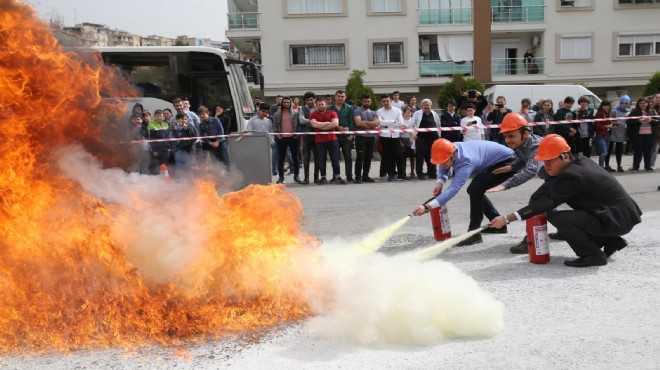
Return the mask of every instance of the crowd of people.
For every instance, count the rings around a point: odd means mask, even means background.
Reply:
[[[277,183],[285,183],[287,171],[295,183],[337,184],[375,182],[374,177],[387,181],[406,181],[414,179],[437,179],[436,167],[431,162],[431,147],[440,136],[454,143],[478,140],[490,141],[505,145],[505,137],[498,128],[488,128],[489,125],[501,125],[507,115],[513,113],[506,105],[506,98],[501,96],[489,102],[478,90],[468,90],[457,100],[449,99],[444,111],[440,114],[434,110],[430,99],[423,99],[418,107],[416,97],[411,95],[406,102],[401,100],[399,91],[379,97],[379,110],[371,110],[372,96],[364,95],[359,102],[348,101],[345,90],[337,90],[334,95],[317,96],[312,92],[305,93],[302,99],[278,96],[273,106],[255,98],[256,115],[248,122],[248,129],[272,133],[273,175],[278,177]],[[616,107],[604,100],[597,109],[590,108],[591,100],[586,96],[577,97],[578,107],[574,109],[575,98],[569,96],[559,102],[555,112],[553,100],[541,99],[535,105],[528,98],[521,100],[521,109],[517,114],[533,125],[532,133],[540,137],[558,133],[569,145],[573,153],[591,157],[595,148],[599,165],[611,172],[624,172],[621,162],[624,153],[633,155],[633,165],[630,171],[640,171],[642,160],[646,171],[654,171],[660,136],[657,118],[652,118],[660,109],[660,94],[656,94],[652,99],[640,98],[632,109],[629,96],[621,96]],[[568,120],[588,120],[596,118],[623,118],[628,116],[643,117],[638,119],[539,125],[537,123]],[[451,131],[410,133],[389,131],[408,128],[455,128]],[[376,150],[381,158],[378,177],[371,175],[371,163]],[[381,129],[379,134],[340,134],[341,131],[359,131]],[[331,163],[332,175],[327,175],[326,163],[328,156]],[[616,160],[616,168],[609,165],[612,152]],[[299,132],[317,132],[313,135],[295,135]],[[339,153],[343,158],[343,178]],[[310,173],[310,163],[314,166]]]

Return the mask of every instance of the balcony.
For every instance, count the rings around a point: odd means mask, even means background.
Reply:
[[[228,19],[228,30],[258,30],[260,26],[259,23],[259,13],[253,12],[245,12],[243,13],[230,13],[227,15]]]
[[[451,25],[458,24],[472,24],[472,10],[471,1],[468,7],[463,7],[440,8],[434,9],[418,9],[418,25],[423,26]]]
[[[456,74],[461,74],[467,76],[473,76],[473,61],[459,62],[427,61],[420,61],[420,77],[451,77]]]
[[[529,75],[535,75],[544,74],[545,58],[534,57],[530,63],[526,63],[524,58],[511,59],[509,58],[493,58],[491,62],[491,68],[492,76]]]
[[[545,5],[543,4],[543,0],[526,0],[519,1],[511,0],[507,1],[501,0],[492,0],[492,23],[535,23],[544,22]]]

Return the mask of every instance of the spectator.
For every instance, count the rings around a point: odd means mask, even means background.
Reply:
[[[624,142],[627,130],[627,121],[623,118],[622,120],[613,121],[610,131],[610,142],[607,156],[605,161],[606,167],[610,167],[610,157],[613,152],[615,154],[617,163],[617,172],[625,172],[621,165],[622,163],[622,156],[624,148]],[[627,117],[630,113],[629,104],[630,106],[630,98],[626,95],[624,95],[619,98],[619,105],[613,109],[613,117],[618,118],[622,118]]]
[[[416,170],[418,178],[421,180],[428,178],[435,179],[437,175],[436,166],[431,161],[431,149],[434,142],[441,136],[441,132],[434,131],[430,132],[418,132],[415,143],[416,155]],[[432,103],[430,99],[423,99],[421,103],[422,108],[413,114],[411,127],[416,128],[438,128],[443,126],[443,118],[439,116],[436,112],[432,110]],[[453,110],[450,116],[452,121],[448,121],[448,125],[455,126],[460,126],[460,118]],[[451,99],[448,104],[448,110],[451,103],[455,109],[455,102]],[[455,132],[442,132],[442,137]],[[427,167],[427,173],[422,172],[425,162]],[[443,117],[447,114],[448,113],[443,113]]]
[[[151,156],[150,172],[153,174],[160,174],[160,165],[164,164],[167,165],[171,148],[171,142],[152,142],[150,146]],[[159,109],[154,112],[154,120],[150,121],[147,128],[149,140],[155,140],[170,139],[170,131],[169,124],[164,121],[163,112]]]
[[[266,103],[262,102],[259,107],[259,109],[255,115],[250,118],[247,124],[246,129],[248,131],[256,131],[261,132],[272,133],[273,131],[272,121],[268,117],[270,110],[270,105]],[[276,176],[278,172],[276,169],[277,163],[275,160],[275,153],[277,149],[273,135],[269,135],[269,140],[271,144],[271,167],[273,176]]]
[[[477,90],[472,89],[464,92],[458,102],[458,106],[459,110],[462,109],[469,103],[473,104],[475,107],[477,112],[482,112],[485,107],[486,107],[488,103],[485,97]]]
[[[284,183],[284,163],[286,156],[287,149],[289,149],[292,155],[292,164],[294,176],[294,182],[301,183],[299,176],[298,145],[298,137],[292,134],[298,131],[298,112],[292,110],[292,102],[290,97],[282,97],[282,108],[276,112],[273,121],[273,130],[276,134],[276,143],[278,150],[278,168],[279,178],[277,183]]]
[[[214,109],[214,114],[213,116],[219,120],[223,128],[224,133],[227,134],[231,132],[233,132],[237,130],[237,128],[232,129],[231,118],[227,115],[226,115],[223,107],[219,105],[216,105]]]
[[[338,131],[355,131],[354,116],[354,107],[346,103],[346,92],[343,90],[337,90],[334,96],[334,104],[330,105],[327,109],[333,111],[337,114],[339,121]],[[345,171],[346,181],[350,183],[354,182],[353,175],[352,150],[353,144],[353,135],[345,134],[339,134],[338,139],[339,145],[344,158]]]
[[[269,117],[272,121],[272,117],[273,118],[275,113],[280,109],[281,109],[281,105],[283,96],[281,95],[277,95],[276,98],[276,103],[271,106],[270,107],[269,113]]]
[[[492,125],[492,121],[488,120],[488,118],[489,114],[493,111],[495,106],[493,102],[489,101],[486,106],[483,110],[481,116],[482,122],[484,126],[485,126],[484,131],[486,140],[490,142],[490,128],[486,127]]]
[[[177,174],[181,169],[183,173],[191,174],[192,170],[192,161],[194,140],[185,140],[185,138],[195,137],[194,136],[190,127],[187,123],[188,121],[188,116],[182,112],[176,114],[176,123],[172,129],[172,137],[180,140],[173,142],[173,150]]]
[[[563,124],[554,124],[551,128],[551,132],[562,136],[567,143],[573,150],[578,149],[574,142],[574,139],[577,133],[577,124],[571,123],[565,123]],[[563,106],[555,113],[554,120],[556,121],[573,120],[576,114],[571,110],[575,101],[573,97],[567,96],[563,102]]]
[[[527,49],[523,57],[523,63],[525,67],[526,72],[529,74],[533,74],[538,73],[538,69],[533,67],[534,63],[534,59],[535,55],[533,53],[533,49]]]
[[[479,117],[474,116],[475,112],[475,106],[472,104],[467,104],[466,108],[467,116],[462,118],[460,124],[463,127],[469,128],[463,131],[463,141],[481,140],[485,140],[485,134],[483,129],[483,125]]]
[[[659,147],[660,143],[660,127],[656,126],[655,128],[656,136],[655,134],[656,139],[653,147],[651,153],[651,167],[655,169],[655,165],[658,152],[660,149]],[[660,115],[660,93],[656,93],[653,97],[652,104],[653,102],[653,109]]]
[[[542,103],[542,108],[536,114],[534,118],[534,123],[543,122],[550,122],[554,121],[554,117],[555,113],[553,109],[553,101],[550,99],[545,99]],[[547,125],[541,125],[533,127],[533,134],[540,136],[545,136],[552,129]]]
[[[128,172],[143,174],[149,174],[150,172],[149,167],[151,158],[150,143],[145,142],[136,144],[133,147],[135,155],[135,161]],[[131,138],[134,140],[146,140],[148,136],[147,126],[143,125],[141,110],[139,111],[134,111],[131,117]]]
[[[390,104],[394,107],[399,108],[397,109],[403,110],[403,108],[405,105],[405,103],[398,98],[400,98],[400,94],[399,91],[393,91],[393,92],[391,95],[391,100]]]
[[[445,112],[440,115],[440,127],[460,127],[461,117],[458,113],[455,112],[456,106],[456,101],[450,98],[447,102],[447,108]],[[440,136],[447,139],[452,142],[463,141],[463,135],[461,131],[443,131],[438,137]],[[432,142],[428,145],[428,154],[430,159],[430,150]],[[433,140],[437,139],[437,136]]]
[[[315,132],[309,121],[309,116],[315,107],[316,95],[312,92],[306,92],[303,97],[304,104],[299,111],[299,132]],[[303,161],[304,178],[301,184],[305,185],[309,184],[309,167],[312,153],[316,153],[315,140],[315,135],[302,135]],[[319,183],[319,166],[315,159],[313,178],[314,183]],[[321,164],[325,167],[325,163]]]
[[[630,115],[636,117],[642,117],[638,119],[631,119],[628,123],[628,131],[634,134],[634,145],[633,166],[631,170],[635,172],[639,170],[642,159],[644,159],[644,169],[647,171],[653,171],[654,169],[651,165],[651,152],[655,138],[655,132],[659,123],[658,118],[654,118],[648,117],[657,115],[656,111],[651,108],[651,102],[646,98],[640,98],[637,102],[635,108],[631,111]]]
[[[372,134],[358,134],[355,141],[356,147],[355,182],[358,184],[362,182],[371,183],[375,182],[369,175],[375,142],[375,136]],[[375,112],[370,109],[372,101],[369,94],[362,95],[362,106],[354,110],[354,120],[355,124],[359,130],[371,130],[378,127],[378,119]]]
[[[595,139],[595,145],[599,153],[599,166],[604,167],[609,172],[615,172],[615,170],[610,167],[605,165],[605,161],[608,154],[609,131],[612,126],[612,121],[594,121]],[[611,105],[609,101],[605,100],[601,102],[595,115],[595,119],[605,119],[610,118],[612,114]]]
[[[411,169],[410,175],[411,180],[416,178],[415,171],[415,153],[412,144],[415,136],[407,132],[402,132],[401,135],[402,146],[403,166],[403,173],[406,174],[406,165],[407,159],[410,159]],[[411,106],[405,105],[402,111],[402,115],[404,119],[404,125],[407,127],[412,127],[412,119],[413,111]]]
[[[211,117],[208,108],[204,106],[200,106],[198,109],[198,114],[200,118],[199,132],[201,137],[210,136],[215,136],[224,135],[223,127],[219,119],[215,117]],[[217,160],[225,164],[228,168],[230,165],[226,139],[225,137],[210,137],[202,139],[202,149],[210,153],[212,158]]]
[[[579,122],[577,125],[579,135],[576,139],[577,152],[582,153],[585,157],[590,158],[592,150],[592,142],[594,135],[594,125],[592,121],[588,122]],[[575,111],[575,115],[578,120],[588,120],[593,119],[595,113],[593,109],[589,107],[590,99],[586,96],[581,96],[578,100],[579,108]]]
[[[330,157],[332,166],[333,176],[331,183],[342,184],[347,184],[340,176],[339,156],[339,144],[336,134],[326,134],[324,135],[315,135],[315,140],[317,152],[316,158],[318,163],[325,163],[327,154],[330,153]],[[318,97],[316,99],[316,110],[310,113],[310,124],[318,132],[326,132],[336,130],[339,126],[339,120],[335,112],[327,109],[325,99]],[[320,168],[320,176],[319,185],[327,184],[325,165]]]
[[[488,120],[491,121],[493,125],[500,125],[503,121],[504,117],[508,114],[512,112],[510,109],[506,108],[506,100],[503,96],[499,96],[496,100],[496,107],[488,116]],[[499,132],[499,128],[490,128],[490,141],[494,141],[504,145],[504,141]]]
[[[534,118],[536,114],[536,112],[530,109],[531,104],[531,100],[527,98],[523,98],[521,101],[521,107],[519,112],[518,113],[529,123],[534,122]]]
[[[398,168],[398,178],[401,180],[411,180],[406,175],[404,169],[404,161],[401,149],[401,144],[400,133],[396,132],[382,132],[380,135],[380,141],[382,145],[382,160],[384,168],[388,176],[387,181],[394,181]],[[388,94],[381,97],[381,107],[377,112],[379,123],[379,128],[386,130],[406,128],[400,108],[392,107]]]
[[[421,108],[415,103],[417,103],[417,99],[416,96],[410,96],[408,99],[408,105],[410,105],[412,107],[413,113]]]

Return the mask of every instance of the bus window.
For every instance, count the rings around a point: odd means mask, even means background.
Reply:
[[[116,53],[116,54],[108,53],[104,55],[104,60],[107,65],[113,65],[124,74],[128,76],[128,82],[138,90],[139,95],[146,97],[161,97],[166,98],[180,96],[187,96],[191,94],[190,81],[190,71],[188,59],[186,54],[152,54],[141,55]]]

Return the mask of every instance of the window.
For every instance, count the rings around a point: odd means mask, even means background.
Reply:
[[[342,0],[288,0],[288,14],[312,14],[335,13],[343,13],[343,7]]]
[[[569,7],[573,7],[577,8],[584,7],[591,7],[591,0],[560,0],[560,4],[562,8]]]
[[[635,35],[619,35],[618,40],[618,56],[626,57],[633,56],[653,56],[660,55],[660,34],[637,34]]]
[[[373,65],[394,64],[404,64],[403,42],[373,42]]]
[[[371,12],[378,13],[401,12],[401,0],[371,0]]]
[[[294,67],[307,66],[345,66],[345,44],[313,44],[299,45],[293,44],[289,46],[290,62],[290,66]]]
[[[619,0],[618,3],[620,5],[628,5],[647,4],[660,4],[660,0]]]
[[[592,37],[591,35],[586,36],[562,36],[560,43],[560,60],[590,60],[592,57],[591,49]]]

